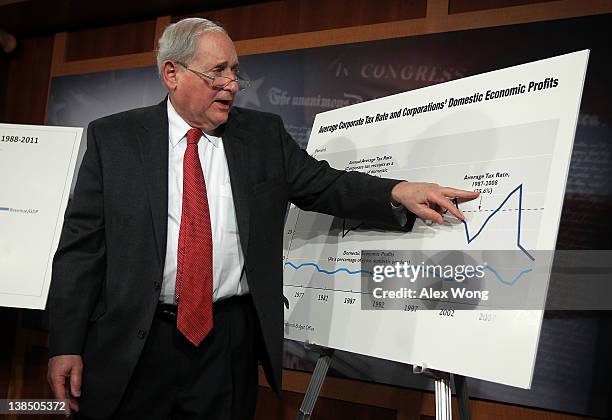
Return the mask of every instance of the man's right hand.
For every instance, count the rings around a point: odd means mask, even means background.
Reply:
[[[81,355],[60,355],[49,358],[47,378],[56,399],[65,400],[69,400],[69,407],[70,411],[78,411],[79,407],[75,397],[80,397],[81,393],[81,385],[83,364]]]

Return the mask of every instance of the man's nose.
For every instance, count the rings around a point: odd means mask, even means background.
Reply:
[[[240,89],[238,85],[238,81],[233,79],[224,87],[224,90],[228,90],[229,91],[233,93],[231,94],[236,94]]]

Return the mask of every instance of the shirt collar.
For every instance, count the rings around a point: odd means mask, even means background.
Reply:
[[[182,140],[186,138],[186,133],[191,127],[177,112],[171,103],[170,99],[168,96],[167,104],[167,108],[169,128],[169,141],[174,149]],[[203,133],[203,138],[207,139],[214,147],[219,147],[221,139],[220,137],[213,136]]]

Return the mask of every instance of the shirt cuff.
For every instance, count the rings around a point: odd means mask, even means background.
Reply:
[[[396,204],[390,201],[390,205],[393,213],[396,219],[401,227],[405,227],[407,223],[408,219],[405,207],[401,204]]]

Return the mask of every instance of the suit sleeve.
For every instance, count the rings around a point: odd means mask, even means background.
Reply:
[[[402,180],[381,178],[354,171],[344,171],[331,168],[326,161],[319,161],[309,155],[299,147],[286,131],[279,119],[286,174],[290,200],[303,210],[320,212],[336,216],[362,220],[368,222],[374,227],[408,230],[412,229],[416,216],[410,212],[406,212],[406,223],[402,226],[390,203],[391,197],[391,189]]]
[[[66,213],[59,245],[53,261],[52,278],[48,302],[49,324],[49,357],[64,354],[81,354],[89,324],[89,319],[96,304],[100,304],[100,294],[104,281],[106,265],[105,228],[104,218],[103,177],[100,153],[96,138],[94,125],[90,124],[87,133],[87,148],[79,172],[74,194]]]

